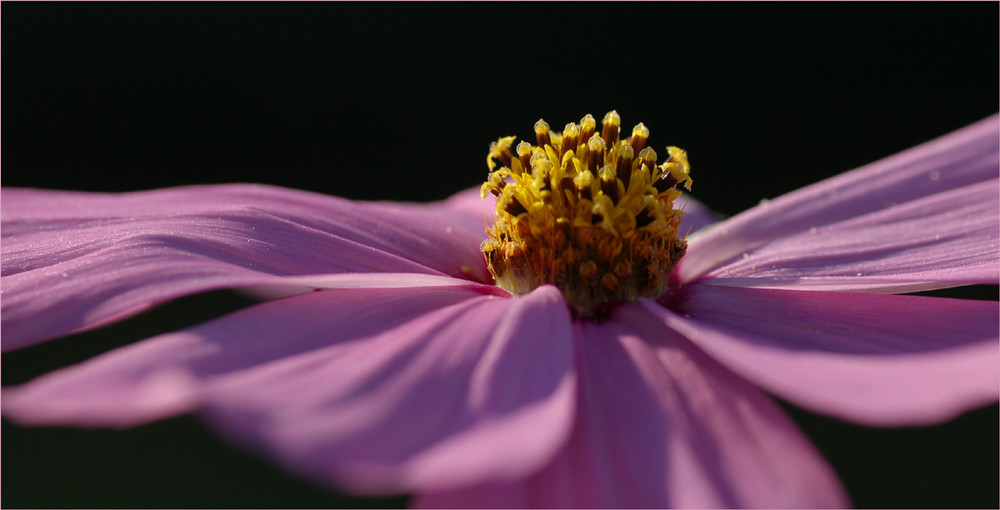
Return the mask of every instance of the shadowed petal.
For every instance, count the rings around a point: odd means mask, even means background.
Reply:
[[[681,260],[675,273],[680,283],[691,282],[770,242],[855,218],[867,229],[862,234],[868,239],[877,234],[879,225],[889,225],[896,221],[909,227],[922,214],[910,208],[905,212],[887,212],[879,221],[859,218],[952,190],[992,181],[986,188],[996,189],[997,170],[1000,165],[1000,120],[993,116],[956,132],[860,168],[793,192],[755,207],[707,230],[689,245],[687,255]],[[925,239],[928,234],[946,238],[954,234],[949,228],[977,230],[982,227],[984,211],[973,208],[966,211],[970,224],[964,224],[961,217],[950,217],[947,222],[928,221],[919,228],[895,231],[895,249],[909,249],[905,256],[914,255],[914,250],[934,245]],[[989,261],[973,256],[967,276],[961,270],[957,276],[965,281],[970,278],[979,279],[982,275],[981,265]],[[953,198],[950,203],[928,202],[938,208],[921,213],[928,215],[946,215],[954,207],[961,206]],[[982,249],[981,243],[970,242],[957,257],[964,259]],[[992,239],[994,268],[986,273],[995,281],[996,239],[994,231]],[[983,204],[987,211],[996,207],[997,197],[995,193]],[[831,259],[832,263],[850,264],[852,260]],[[845,256],[856,256],[858,251],[848,251]],[[976,192],[987,193],[983,188],[975,187]],[[902,263],[893,259],[890,264],[897,266]]]
[[[682,333],[726,366],[763,388],[802,407],[863,424],[883,426],[931,424],[945,421],[960,413],[997,400],[1000,395],[1000,330],[997,302],[909,296],[735,288],[691,284],[672,296],[670,307],[681,316],[647,300],[642,303],[670,327]]]
[[[463,289],[340,290],[314,293],[262,304],[187,331],[157,337],[38,379],[4,394],[4,415],[23,423],[128,426],[179,412],[199,410],[230,437],[273,456],[293,470],[313,478],[358,491],[394,492],[524,476],[551,458],[569,434],[574,396],[570,318],[560,294],[549,286],[518,299],[503,299]]]
[[[416,207],[376,203],[357,203],[310,193],[256,185],[188,187],[117,195],[11,189],[2,190],[3,348],[7,350],[112,321],[170,299],[205,290],[248,285],[283,283],[273,276],[352,272],[400,272],[442,274],[484,282],[491,281],[475,238]]]
[[[423,507],[504,507],[508,508],[587,507],[613,508],[708,507],[844,507],[848,503],[836,476],[809,442],[776,405],[756,389],[718,365],[677,334],[666,329],[641,307],[629,304],[620,308],[610,323],[578,323],[580,403],[575,427],[569,443],[555,461],[523,483],[493,484],[456,491],[420,494],[415,505]]]

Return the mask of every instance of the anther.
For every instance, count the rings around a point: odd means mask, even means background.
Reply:
[[[606,146],[604,140],[596,134],[593,134],[589,139],[588,143],[589,155],[588,169],[596,172],[598,168],[604,165],[605,161],[605,152]]]
[[[487,188],[490,193],[496,196],[500,196],[503,188],[507,186],[507,183],[500,172],[490,173],[487,183],[484,187]]]
[[[510,215],[515,217],[523,213],[527,212],[526,208],[517,199],[512,197],[504,206],[504,211]]]
[[[640,213],[636,215],[636,228],[640,228],[650,224],[654,221],[654,218],[647,207],[647,209],[643,209]]]
[[[662,174],[653,184],[654,188],[659,192],[662,193],[676,185],[679,181],[668,171]]]
[[[616,159],[616,170],[617,174],[622,180],[625,188],[627,189],[630,181],[632,164],[634,153],[631,145],[621,144],[617,150]]]
[[[503,166],[509,167],[513,158],[513,154],[510,147],[514,137],[507,137],[491,144],[491,154],[498,159]]]
[[[570,151],[576,151],[580,133],[580,127],[574,123],[567,123],[563,131],[562,146],[562,153],[564,154]]]
[[[550,129],[548,124],[542,119],[540,119],[534,124],[534,129],[536,136],[538,147],[543,147],[550,144],[550,138],[549,133]]]
[[[517,145],[516,149],[517,155],[523,169],[530,169],[531,165],[530,161],[532,154],[532,148],[531,144],[523,140]]]
[[[598,176],[601,181],[601,188],[605,195],[609,197],[613,203],[617,203],[620,197],[615,170],[609,166],[605,166],[599,171]]]
[[[602,137],[608,146],[612,146],[618,139],[621,119],[616,111],[612,110],[605,115],[602,121]]]
[[[594,118],[591,114],[586,114],[580,121],[580,142],[588,140],[595,134],[596,126],[596,122]]]
[[[640,122],[633,128],[632,135],[629,141],[629,144],[636,153],[640,152],[644,147],[650,133],[643,123]]]
[[[574,186],[579,192],[582,198],[589,200],[592,199],[591,185],[594,177],[593,173],[588,170],[586,170],[576,175],[573,179]]]
[[[645,147],[638,153],[638,159],[640,163],[639,167],[645,171],[648,178],[655,174],[657,152],[650,147]]]

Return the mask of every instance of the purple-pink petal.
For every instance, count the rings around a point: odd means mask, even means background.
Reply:
[[[680,332],[727,367],[766,390],[807,409],[864,424],[883,426],[930,424],[945,421],[965,411],[997,401],[1000,396],[1000,326],[997,319],[1000,308],[996,302],[858,293],[819,292],[742,288],[691,284],[670,295],[669,310],[651,301],[643,300],[645,307],[659,316],[664,325]]]
[[[299,191],[256,185],[226,185],[177,188],[117,195],[13,189],[2,190],[2,235],[4,350],[22,347],[38,341],[103,324],[179,296],[219,288],[254,285],[281,285],[279,276],[357,272],[402,272],[447,275],[482,282],[491,281],[474,236],[417,206],[355,202]]]
[[[1000,284],[1000,180],[993,179],[928,196],[894,207],[784,237],[752,250],[745,255],[708,273],[701,282],[708,284],[811,290],[837,290],[898,293],[974,284]]]
[[[424,207],[427,212],[446,219],[458,228],[462,228],[481,242],[486,239],[486,228],[492,226],[495,218],[496,198],[490,193],[485,198],[481,197],[480,186],[461,191],[444,200],[427,204],[413,204]]]
[[[258,305],[195,328],[150,339],[4,392],[4,415],[21,423],[54,425],[129,426],[181,412],[198,410],[237,441],[275,457],[294,471],[320,481],[363,492],[399,492],[425,488],[439,490],[457,485],[520,478],[549,460],[567,439],[572,420],[575,390],[569,313],[558,291],[547,286],[519,299],[500,298],[464,288],[410,288],[388,290],[350,289],[312,293]]]
[[[982,183],[985,189],[995,189],[1000,163],[1000,118],[993,116],[953,133],[901,153],[766,202],[700,233],[689,245],[687,254],[678,265],[674,275],[679,283],[689,283],[739,259],[770,242],[798,235],[806,236],[812,231],[861,217],[962,188],[984,193],[984,189],[973,186]],[[905,244],[903,235],[912,235],[915,243],[921,243],[928,232],[945,237],[952,235],[935,221],[929,219],[922,228],[896,232],[895,242]],[[971,216],[969,228],[979,231],[982,210]],[[987,211],[997,203],[997,193],[985,198]],[[926,212],[928,218],[949,213],[946,208]],[[992,240],[994,268],[997,258],[997,244],[994,230]],[[978,270],[972,269],[963,278],[980,276]],[[952,224],[963,225],[959,218],[951,218]],[[868,236],[874,235],[874,225],[869,225]],[[995,283],[996,270],[989,273]],[[843,265],[850,265],[851,260],[842,260]],[[953,200],[948,205],[954,207],[959,205]],[[912,210],[911,220],[919,216]],[[970,251],[981,248],[976,244]],[[980,264],[983,257],[975,257]]]
[[[599,324],[578,322],[579,403],[575,428],[567,446],[554,461],[532,477],[516,483],[495,483],[453,491],[421,493],[416,501],[417,507],[568,508],[753,507],[845,507],[848,502],[834,473],[799,430],[775,404],[757,390],[714,362],[683,338],[665,328],[646,311],[634,304],[620,307],[611,321]]]

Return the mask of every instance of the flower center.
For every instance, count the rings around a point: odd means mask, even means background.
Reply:
[[[516,137],[505,137],[492,144],[487,162],[491,172],[482,187],[483,198],[489,192],[497,197],[495,223],[482,247],[489,268],[499,286],[515,294],[524,294],[545,283],[557,286],[570,304],[585,314],[595,306],[618,299],[635,300],[640,296],[657,297],[665,291],[668,274],[686,250],[686,242],[677,232],[683,212],[674,208],[674,202],[681,194],[678,185],[690,190],[691,182],[686,152],[676,147],[667,147],[668,159],[658,166],[656,152],[645,145],[650,131],[641,123],[633,128],[631,138],[619,138],[620,117],[614,110],[604,116],[599,133],[595,119],[588,114],[577,123],[567,123],[562,133],[552,132],[544,119],[535,124],[537,146],[523,141],[511,150]]]

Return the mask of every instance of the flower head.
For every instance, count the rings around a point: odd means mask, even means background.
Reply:
[[[618,139],[620,118],[614,110],[603,117],[601,133],[597,133],[595,120],[589,113],[578,124],[568,123],[562,133],[551,133],[543,119],[534,124],[538,146],[521,141],[514,156],[511,147],[514,137],[502,138],[491,146],[489,165],[491,172],[481,191],[484,198],[488,192],[497,197],[495,222],[482,246],[490,271],[499,286],[519,296],[547,283],[557,287],[570,305],[588,315],[593,307],[617,299],[635,300],[640,296],[656,298],[666,290],[667,276],[685,251],[687,243],[677,234],[683,212],[672,206],[682,193],[675,188],[682,183],[690,190],[689,164],[684,150],[668,146],[668,159],[661,165],[656,165],[656,151],[645,145],[650,131],[640,122],[628,139]],[[496,160],[503,166],[496,170]]]
[[[538,123],[536,148],[502,139],[493,147],[485,210],[476,189],[432,205],[363,203],[266,186],[238,185],[190,187],[117,195],[8,189],[2,190],[3,349],[10,350],[111,322],[168,299],[213,288],[266,288],[274,299],[196,327],[150,338],[4,391],[3,414],[21,423],[125,427],[196,411],[223,434],[314,480],[361,493],[413,492],[422,506],[845,506],[848,500],[829,466],[761,388],[808,409],[867,425],[933,424],[999,398],[1000,350],[996,303],[891,294],[1000,280],[1000,190],[997,116],[935,141],[767,202],[723,222],[675,188],[690,186],[685,153],[668,147],[666,163],[654,166],[641,123],[626,143],[613,112],[598,129],[589,115],[557,135]],[[571,309],[606,305],[600,320],[572,316]],[[497,217],[488,233],[482,225],[483,213]],[[623,252],[632,269],[618,269]]]

